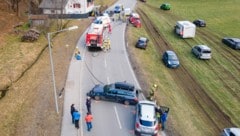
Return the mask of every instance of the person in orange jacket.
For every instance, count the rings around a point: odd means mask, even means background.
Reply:
[[[91,115],[92,114],[88,112],[86,116],[85,115],[85,120],[87,125],[87,129],[89,132],[92,128],[92,122],[93,116]]]

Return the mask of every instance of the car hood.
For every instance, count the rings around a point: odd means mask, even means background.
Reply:
[[[177,60],[170,60],[167,62],[171,65],[179,65],[179,61]]]
[[[92,90],[94,93],[99,93],[104,92],[104,86],[99,84],[97,86],[96,84]]]

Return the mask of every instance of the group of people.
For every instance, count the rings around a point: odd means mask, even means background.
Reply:
[[[87,111],[87,115],[85,116],[86,126],[87,124],[87,129],[89,132],[92,128],[92,123],[93,117],[91,113],[91,98],[89,97],[87,97],[86,102]],[[72,104],[70,110],[70,111],[72,118],[72,123],[76,125],[75,126],[78,130],[79,128],[79,121],[81,116],[79,112],[75,107],[74,104]]]

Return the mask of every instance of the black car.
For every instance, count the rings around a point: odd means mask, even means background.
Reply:
[[[149,41],[147,38],[143,37],[139,37],[139,38],[136,44],[136,47],[142,49],[146,49],[148,41]]]
[[[193,21],[193,22],[196,26],[201,27],[206,27],[206,22],[204,20],[198,19],[196,20]]]
[[[222,42],[232,48],[238,50],[236,49],[240,49],[240,39],[238,38],[230,38],[226,37],[222,39]]]
[[[118,82],[114,83],[106,85],[95,85],[95,86],[87,95],[96,100],[106,100],[118,102],[123,103],[126,105],[132,104],[133,105],[137,104],[138,102],[137,94],[137,90],[134,85],[131,84],[126,82]]]

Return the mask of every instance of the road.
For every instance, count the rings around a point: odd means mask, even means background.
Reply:
[[[74,135],[75,136],[120,136],[134,136],[134,122],[135,106],[126,106],[122,104],[112,102],[100,101],[92,101],[92,113],[94,118],[93,121],[93,129],[88,133],[84,119],[87,112],[86,105],[85,107],[86,94],[94,85],[99,84],[105,84],[112,83],[118,81],[126,81],[134,84],[138,88],[140,88],[128,59],[128,56],[125,45],[124,33],[125,33],[126,24],[120,21],[112,22],[112,34],[107,34],[111,41],[111,50],[107,52],[99,51],[89,51],[85,46],[85,35],[82,35],[79,41],[77,46],[79,47],[83,59],[79,61],[73,58],[71,62],[65,88],[63,119],[62,124],[62,130],[61,135],[64,136]],[[80,125],[80,129],[77,130],[71,122],[70,110],[70,106],[73,102],[76,108],[80,111],[81,115]],[[125,7],[133,9],[136,3],[136,0],[120,0],[115,4],[120,3]],[[113,9],[115,3],[113,6],[108,9]]]

